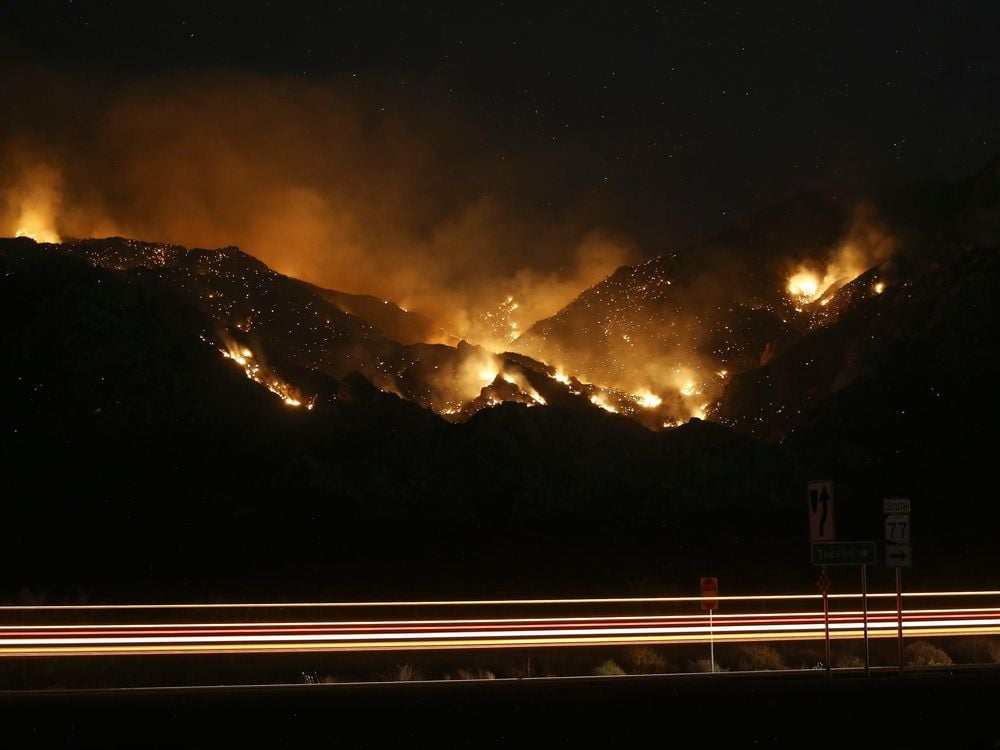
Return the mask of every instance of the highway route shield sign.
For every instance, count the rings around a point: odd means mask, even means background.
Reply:
[[[906,545],[910,543],[910,527],[909,514],[898,514],[885,516],[885,540],[887,544],[902,545]]]

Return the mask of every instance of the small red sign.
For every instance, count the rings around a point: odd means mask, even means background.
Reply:
[[[714,577],[703,577],[699,579],[702,599],[701,604],[702,608],[706,610],[715,610],[719,608],[719,604],[718,599],[714,598],[718,596],[718,579]]]

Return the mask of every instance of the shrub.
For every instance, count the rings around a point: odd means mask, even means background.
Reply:
[[[782,670],[787,668],[784,658],[775,647],[767,644],[749,644],[738,647],[734,654],[734,667],[740,671],[751,671]]]
[[[595,666],[592,672],[593,675],[604,676],[625,675],[626,673],[613,659],[608,659]]]
[[[904,661],[907,666],[949,666],[953,664],[951,657],[942,649],[926,641],[916,641],[905,646],[904,651]]]
[[[637,674],[661,673],[669,671],[669,663],[661,654],[651,648],[638,646],[626,649],[622,657],[623,665],[630,673]]]
[[[1000,641],[984,637],[971,636],[966,638],[958,639],[951,648],[952,655],[957,662],[965,664],[1000,664]]]

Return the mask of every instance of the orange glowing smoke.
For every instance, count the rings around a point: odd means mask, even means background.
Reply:
[[[592,191],[566,188],[558,175],[529,157],[488,149],[491,124],[430,94],[383,107],[388,89],[396,93],[396,83],[385,81],[306,80],[228,71],[167,75],[138,83],[119,82],[82,100],[83,83],[69,77],[26,70],[10,76],[0,73],[9,100],[33,100],[39,90],[57,111],[90,111],[101,116],[78,118],[54,117],[33,107],[14,107],[0,119],[0,237],[20,234],[42,240],[119,236],[198,247],[238,246],[280,273],[346,292],[377,295],[426,316],[455,337],[502,351],[532,323],[555,312],[633,257],[631,242],[595,218]],[[500,302],[504,318],[482,317]]]
[[[39,242],[56,243],[60,241],[60,236],[56,228],[56,219],[60,203],[60,177],[57,171],[44,164],[35,164],[22,170],[19,176],[3,194],[6,209],[3,223],[11,227],[6,231],[18,237],[28,237]]]
[[[827,257],[820,273],[813,264],[799,266],[787,281],[787,292],[795,304],[809,304],[823,297],[822,305],[830,301],[827,295],[853,280],[866,271],[891,257],[897,245],[895,238],[885,230],[875,218],[870,206],[861,203],[855,210],[850,230],[845,238]],[[880,281],[875,287],[875,292],[879,294],[884,287]]]

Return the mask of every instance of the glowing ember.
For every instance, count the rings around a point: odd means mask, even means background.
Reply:
[[[696,394],[700,392],[698,388],[695,383],[691,382],[687,382],[683,387],[679,389],[681,394],[686,397],[689,397]]]
[[[641,391],[633,395],[633,397],[640,406],[647,409],[652,409],[662,405],[662,399],[656,395],[649,391]]]
[[[286,405],[297,407],[303,405],[302,398],[296,389],[276,378],[272,373],[268,373],[259,362],[255,361],[252,351],[245,347],[237,347],[230,343],[226,349],[219,349],[220,353],[226,358],[231,360],[242,367],[247,378],[265,387],[280,398]],[[314,395],[306,405],[307,409],[312,410],[315,404],[316,397]]]
[[[513,295],[507,295],[505,299],[495,307],[480,314],[472,324],[472,328],[468,333],[472,340],[476,340],[481,345],[492,350],[499,351],[518,338],[521,333],[520,323],[513,319],[514,312],[521,306],[515,300]]]
[[[885,283],[880,281],[874,284],[873,290],[876,294],[880,294],[884,291],[885,287]]]

